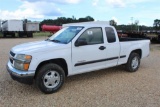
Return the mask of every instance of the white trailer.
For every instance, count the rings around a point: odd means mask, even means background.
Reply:
[[[24,30],[27,31],[39,31],[39,22],[28,22],[24,24]]]
[[[2,24],[2,31],[23,31],[23,21],[21,20],[6,20],[8,21],[4,21]]]
[[[39,22],[24,22],[23,25],[23,29],[24,31],[22,32],[18,32],[19,37],[23,37],[24,35],[28,37],[33,37],[33,32],[35,32],[39,31]]]

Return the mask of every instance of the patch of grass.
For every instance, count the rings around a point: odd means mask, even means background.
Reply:
[[[33,37],[44,37],[42,36],[47,37],[53,35],[52,33],[48,32],[35,32],[34,34],[33,32]],[[2,32],[0,32],[0,38],[3,37]],[[18,33],[15,33],[15,36],[18,37]]]
[[[2,33],[0,31],[0,37],[2,37]]]
[[[155,34],[147,34],[148,37],[157,37],[157,35]]]
[[[150,47],[150,51],[153,51],[155,49],[151,48]]]
[[[46,36],[47,37],[53,35],[52,33],[48,32],[37,32],[33,33],[34,38],[35,37],[42,36]]]

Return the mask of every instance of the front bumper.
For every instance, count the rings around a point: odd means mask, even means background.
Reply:
[[[11,62],[10,64],[10,60],[7,64],[7,66],[6,66],[8,71],[10,74],[12,78],[12,79],[25,84],[32,84],[33,82],[34,77],[35,73],[35,71],[24,71],[18,70],[12,67]]]

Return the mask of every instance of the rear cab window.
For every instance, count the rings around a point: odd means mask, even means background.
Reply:
[[[107,38],[108,43],[112,43],[116,42],[116,36],[113,28],[109,27],[105,27],[105,30]]]

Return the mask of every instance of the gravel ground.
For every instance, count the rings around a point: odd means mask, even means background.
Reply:
[[[8,53],[11,48],[17,44],[38,40],[42,40],[46,37],[42,37],[40,38],[33,38],[27,39],[29,38],[15,39],[0,39],[0,107],[83,107],[91,107],[89,106],[96,107],[160,107],[160,48],[160,43],[158,46],[157,44],[151,45],[151,52],[149,57],[142,60],[141,65],[138,72],[133,73],[129,73],[124,70],[122,66],[117,67],[84,74],[74,76],[67,78],[65,83],[63,87],[57,93],[46,95],[42,93],[33,85],[25,85],[12,80],[9,74],[6,69],[6,64],[8,60]]]

